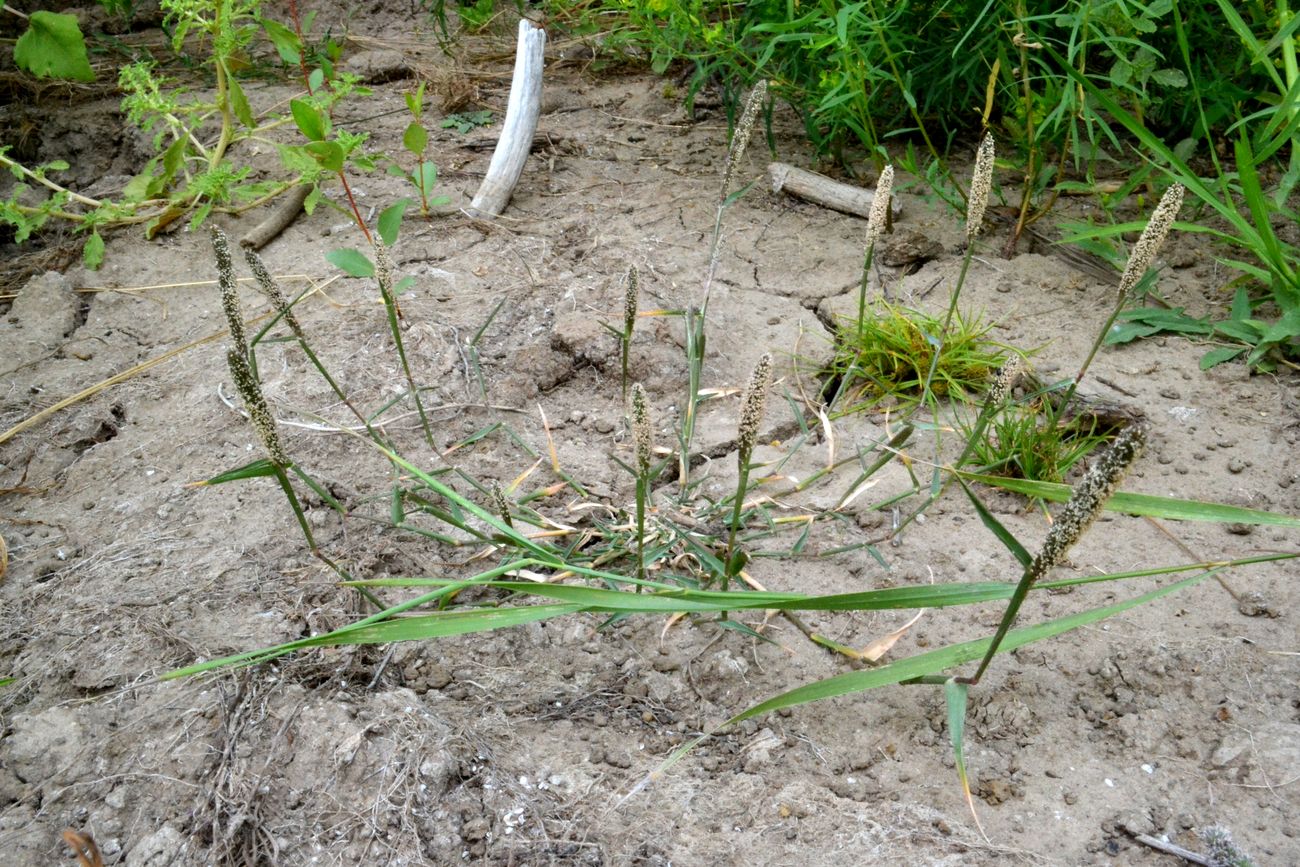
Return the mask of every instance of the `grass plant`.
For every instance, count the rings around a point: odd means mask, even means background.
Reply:
[[[265,661],[306,648],[416,640],[481,632],[577,614],[613,619],[641,616],[688,618],[703,628],[722,628],[753,638],[764,638],[760,612],[780,611],[816,644],[861,663],[885,663],[800,686],[734,715],[724,727],[781,708],[893,684],[942,686],[948,704],[950,732],[960,780],[969,797],[964,748],[966,700],[999,655],[1150,603],[1235,566],[1292,559],[1300,552],[1149,566],[1123,572],[1051,580],[1051,572],[1102,512],[1300,528],[1299,518],[1239,507],[1116,491],[1125,472],[1139,457],[1146,431],[1133,425],[1120,431],[1074,488],[1037,479],[1001,479],[976,470],[979,442],[1016,403],[1011,392],[1020,373],[1015,352],[990,353],[961,313],[958,298],[978,233],[993,164],[989,141],[971,186],[967,255],[944,314],[916,324],[910,311],[886,314],[908,341],[869,377],[863,356],[882,339],[865,316],[842,329],[860,340],[845,357],[845,374],[918,392],[892,432],[839,458],[832,453],[815,473],[796,479],[787,467],[822,434],[830,446],[835,423],[821,406],[798,407],[801,431],[768,462],[761,488],[750,484],[773,359],[761,358],[742,397],[735,449],[737,476],[734,491],[715,499],[690,472],[690,441],[696,403],[690,404],[678,432],[679,485],[655,493],[656,467],[648,394],[639,382],[629,387],[634,489],[632,501],[575,528],[548,500],[565,487],[584,505],[591,499],[579,481],[564,472],[550,443],[554,484],[528,481],[546,457],[499,421],[449,449],[498,435],[519,444],[527,468],[510,485],[511,497],[458,468],[425,469],[370,427],[341,428],[393,466],[390,488],[345,508],[289,458],[258,385],[254,352],[261,334],[229,353],[231,370],[267,457],[207,481],[212,484],[259,477],[276,477],[314,553],[349,586],[367,595],[376,613],[327,633],[202,662],[167,675],[176,677]],[[864,550],[884,564],[880,543],[894,539],[953,485],[960,487],[990,537],[1010,552],[1021,568],[1016,580],[937,583],[819,595],[765,590],[745,568],[758,556],[787,562]],[[1000,604],[1003,613],[994,635],[883,661],[904,633],[892,633],[860,652],[814,632],[799,619],[799,612],[862,612]],[[440,558],[449,565],[432,574],[353,580],[342,556],[316,545],[288,473],[346,516],[374,522],[392,534],[468,555]],[[1151,591],[1030,626],[1018,624],[1024,600],[1044,590],[1186,573],[1182,579]],[[976,484],[991,484],[1064,504],[1035,555],[982,503]],[[956,461],[940,463],[940,400],[969,401],[977,386],[993,378]],[[688,396],[699,398],[709,289],[718,251],[711,248],[702,306],[685,310]],[[1178,194],[1172,191],[1157,210],[1120,285],[1123,298],[1149,263],[1177,210]],[[385,245],[396,235],[397,219],[381,217],[374,266],[393,328],[398,314]],[[904,467],[911,486],[864,504],[879,472],[892,465]],[[851,508],[901,516],[876,536],[861,535]],[[830,523],[859,534],[851,543],[818,552],[813,532]],[[1049,387],[1050,395],[1065,395],[1052,421],[1063,420],[1092,354],[1075,379]],[[912,439],[920,430],[932,434],[934,461],[920,457],[926,441]],[[712,732],[705,732],[666,760],[666,768]],[[816,508],[798,496],[815,490],[822,495]],[[242,319],[231,283],[229,314]],[[830,492],[847,479],[850,485],[836,497]],[[419,394],[403,359],[410,391]],[[416,592],[395,602],[384,596]],[[930,469],[928,486],[917,474]],[[281,318],[293,311],[276,304]],[[905,371],[886,381],[885,371]]]

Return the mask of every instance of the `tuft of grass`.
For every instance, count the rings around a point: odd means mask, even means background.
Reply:
[[[943,319],[919,310],[881,300],[875,303],[860,322],[846,321],[840,322],[837,350],[826,375],[837,397],[831,401],[840,414],[875,407],[894,409],[913,405],[923,398],[928,381],[931,394],[943,398],[962,398],[982,390],[992,375],[1015,349],[987,337],[993,325],[978,316],[968,318],[959,311],[953,313],[946,338],[940,339],[945,324]]]

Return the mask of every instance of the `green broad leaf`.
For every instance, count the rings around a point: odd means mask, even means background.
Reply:
[[[436,185],[437,179],[437,167],[433,162],[425,161],[418,166],[419,178],[419,182],[418,186],[427,193],[430,190]]]
[[[385,244],[390,247],[396,243],[404,214],[413,202],[408,198],[401,198],[380,213],[377,224],[379,235]]]
[[[263,477],[276,477],[276,467],[267,459],[263,458],[238,468],[220,474],[197,484],[201,486],[213,486],[230,482]]]
[[[321,68],[316,68],[309,73],[308,80],[309,89],[313,92],[319,91],[323,86],[325,81],[326,75],[325,71]]]
[[[162,177],[164,186],[181,171],[184,164],[186,145],[185,139],[180,138],[175,141],[163,152],[162,159],[163,172]]]
[[[346,156],[343,148],[337,141],[313,141],[304,146],[304,150],[312,156],[325,171],[337,172],[342,170]]]
[[[13,677],[5,677],[0,679],[0,687],[6,686],[14,682],[17,679]]]
[[[240,122],[250,130],[256,128],[256,123],[246,96],[237,79],[227,70],[226,77],[227,89],[231,109]]]
[[[1225,321],[1214,323],[1214,332],[1253,345],[1259,342],[1264,336],[1267,330],[1267,325],[1257,320],[1246,318]]]
[[[1105,505],[1107,511],[1175,520],[1202,521],[1300,528],[1300,518],[1278,513],[1214,503],[1117,491]],[[999,477],[963,471],[959,473],[963,479],[1054,502],[1066,502],[1072,494],[1071,486],[1056,483]]]
[[[93,81],[95,76],[89,64],[84,40],[76,16],[39,10],[29,16],[27,29],[14,46],[14,60],[17,66],[39,77],[84,81]]]
[[[261,19],[261,23],[269,38],[283,62],[290,65],[296,65],[300,63],[301,56],[299,39],[294,30],[276,21],[269,19]]]
[[[399,165],[395,163],[391,163],[385,172],[390,176],[405,179],[415,183],[415,179]]]
[[[95,232],[87,240],[83,249],[83,263],[88,270],[96,270],[103,263],[105,243],[101,235]]]
[[[1199,362],[1199,369],[1207,370],[1240,356],[1248,347],[1221,347],[1212,350],[1203,355]]]
[[[428,134],[424,127],[418,123],[412,122],[407,127],[403,135],[403,146],[410,152],[418,157],[422,156],[427,146],[428,140]]]
[[[203,203],[193,214],[188,224],[188,230],[192,232],[200,226],[201,226],[210,214],[214,206],[210,200]]]
[[[415,283],[415,277],[407,276],[401,279],[393,286],[392,291],[394,295],[401,295],[410,289]]]
[[[306,214],[310,216],[321,199],[323,194],[319,185],[313,185],[312,189],[303,203],[303,209]]]
[[[48,171],[63,171],[70,168],[70,164],[64,160],[54,160],[43,165],[41,169]]]
[[[290,102],[291,113],[299,130],[308,139],[313,142],[323,142],[328,134],[328,122],[323,113],[317,107],[306,101],[293,98]]]
[[[375,272],[374,264],[360,251],[350,248],[344,248],[329,251],[325,257],[328,261],[351,276],[363,278],[373,276]]]
[[[1163,86],[1175,88],[1185,88],[1188,84],[1188,79],[1185,73],[1180,70],[1171,68],[1156,69],[1151,76],[1152,81]]]

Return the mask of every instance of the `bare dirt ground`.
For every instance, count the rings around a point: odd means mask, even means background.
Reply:
[[[65,827],[92,833],[111,865],[255,864],[1175,864],[1132,838],[1160,834],[1197,849],[1192,829],[1225,824],[1262,865],[1300,862],[1300,727],[1293,564],[1247,568],[1092,627],[999,658],[973,696],[966,750],[986,839],[974,826],[957,785],[938,691],[897,687],[769,715],[709,741],[631,799],[619,802],[683,740],[764,698],[847,667],[774,620],[775,646],[706,625],[573,617],[495,633],[386,647],[305,652],[253,670],[163,684],[154,677],[192,662],[333,629],[362,615],[358,599],[310,556],[275,486],[263,480],[199,490],[186,486],[256,457],[255,437],[235,409],[218,336],[72,406],[0,445],[0,528],[11,557],[0,591],[0,675],[17,678],[0,696],[0,861],[20,866],[66,862]],[[491,225],[461,216],[490,157],[474,138],[430,124],[448,206],[430,221],[408,220],[394,254],[416,285],[402,300],[417,381],[427,385],[442,450],[497,421],[544,454],[543,409],[564,465],[604,507],[628,509],[633,483],[613,459],[628,459],[615,342],[598,322],[619,322],[626,265],[642,268],[642,309],[680,307],[699,291],[726,142],[726,117],[706,99],[692,119],[660,78],[597,70],[579,45],[550,46],[542,136],[506,216]],[[178,232],[152,243],[126,232],[112,237],[102,271],[44,275],[24,288],[0,321],[0,430],[128,367],[222,332],[223,323],[206,233]],[[1104,350],[1087,391],[1144,411],[1153,441],[1125,488],[1300,514],[1294,447],[1300,428],[1295,374],[1250,377],[1240,364],[1198,371],[1201,348],[1170,338]],[[762,351],[781,358],[761,454],[772,458],[798,429],[790,401],[817,388],[798,360],[826,357],[830,322],[854,303],[864,221],[766,192],[761,182],[728,212],[719,277],[726,296],[710,308],[706,388],[738,389]],[[346,520],[314,501],[308,513],[318,538],[358,576],[471,574],[470,550],[439,547],[384,530],[386,462],[355,438],[312,428],[313,414],[347,420],[300,354],[272,343],[258,353],[269,397],[294,455],[355,512]],[[884,552],[887,570],[864,552],[817,556],[879,530],[889,515],[867,509],[816,535],[801,558],[755,560],[751,570],[769,589],[824,593],[939,581],[1012,580],[1015,562],[955,495]],[[372,282],[332,277],[324,252],[363,244],[339,213],[323,208],[299,220],[263,253],[290,288],[320,287],[298,310],[320,353],[360,405],[377,407],[404,387]],[[1113,289],[1044,252],[1000,259],[998,235],[982,241],[962,302],[995,321],[995,339],[1032,349],[1043,373],[1073,371],[1108,313]],[[1295,531],[1150,521],[1110,516],[1077,547],[1063,575],[1123,570],[1297,547]],[[893,241],[933,239],[941,248],[914,273],[882,266],[875,277],[891,297],[941,312],[960,265],[960,221],[905,191]],[[505,105],[509,59],[459,70],[425,45],[378,42],[384,18],[354,20],[353,63],[390,64],[389,49],[498,112]],[[667,440],[686,382],[677,320],[642,319],[631,359]],[[1177,237],[1165,250],[1161,291],[1199,313],[1222,305],[1223,270],[1203,241]],[[992,632],[1002,608],[929,611],[893,651],[895,657]],[[451,453],[451,463],[482,480],[510,483],[535,460],[501,430]],[[1031,598],[1022,617],[1043,620],[1134,595],[1172,579],[1148,579]],[[737,397],[713,401],[698,439],[719,492],[730,478]],[[372,147],[398,151],[406,76],[347,110],[371,116]],[[811,616],[813,627],[859,647],[913,614]],[[1009,495],[984,492],[1002,521],[1028,543],[1046,533],[1045,517]],[[423,467],[440,466],[408,415],[386,428]],[[365,211],[407,193],[379,173],[353,180]],[[860,416],[836,427],[841,449],[882,436],[885,418]],[[785,161],[812,166],[790,118],[778,114],[776,149]],[[112,110],[110,101],[72,107],[50,126],[51,147],[79,115]],[[578,522],[580,498],[563,490],[546,505]],[[270,107],[289,91],[247,86],[254,108]],[[756,142],[741,175],[759,177],[768,155]],[[259,217],[218,220],[235,237]],[[807,448],[813,469],[825,459],[825,441]],[[260,315],[265,302],[248,290],[245,309]]]

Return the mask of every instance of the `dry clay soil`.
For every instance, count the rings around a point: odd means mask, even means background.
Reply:
[[[956,779],[938,687],[894,687],[774,713],[725,731],[638,789],[676,745],[765,697],[851,668],[776,618],[765,625],[771,644],[706,623],[572,616],[504,631],[397,645],[304,652],[254,669],[165,683],[155,677],[191,662],[327,631],[364,615],[359,599],[310,555],[275,485],[264,479],[197,490],[187,485],[256,458],[258,446],[229,384],[220,335],[78,403],[0,444],[0,528],[10,552],[0,620],[0,705],[0,862],[17,865],[66,863],[65,827],[92,834],[111,865],[251,864],[1176,864],[1133,839],[1143,832],[1197,847],[1193,829],[1221,823],[1263,864],[1300,863],[1300,694],[1297,690],[1296,566],[1246,567],[1093,626],[1000,657],[972,697],[966,749],[983,836],[972,820]],[[429,124],[448,205],[427,221],[408,219],[394,257],[416,284],[402,299],[405,338],[442,450],[497,422],[496,432],[439,458],[424,443],[405,401],[385,415],[387,431],[415,463],[510,485],[547,451],[544,411],[561,465],[588,490],[585,500],[566,487],[534,505],[569,527],[623,514],[633,500],[616,343],[599,323],[620,321],[626,266],[642,269],[641,310],[681,307],[700,291],[726,143],[726,116],[706,99],[691,118],[660,78],[593,71],[579,47],[551,45],[542,133],[506,215],[490,224],[463,216],[490,155],[470,137]],[[761,182],[727,212],[702,386],[722,392],[708,404],[698,432],[700,496],[724,496],[733,478],[736,393],[761,352],[774,351],[779,365],[758,457],[772,461],[800,437],[794,409],[818,387],[810,367],[829,352],[828,324],[854,306],[864,221],[769,192]],[[29,283],[0,319],[0,429],[84,387],[224,329],[206,232],[177,232],[150,243],[129,232],[112,236],[102,270],[47,274]],[[1200,346],[1155,339],[1103,350],[1085,390],[1144,412],[1152,441],[1125,488],[1300,514],[1294,447],[1300,428],[1294,373],[1252,377],[1237,363],[1199,371]],[[494,562],[475,546],[448,547],[386,528],[388,465],[366,442],[321,427],[349,419],[297,350],[267,342],[259,366],[290,453],[350,508],[347,519],[308,496],[308,517],[321,544],[357,577],[470,575]],[[1012,580],[1016,564],[958,495],[947,496],[876,561],[864,549],[822,556],[881,534],[891,518],[871,505],[905,489],[907,475],[893,463],[837,522],[818,522],[800,558],[753,560],[752,576],[771,590],[830,593],[943,581]],[[372,281],[334,277],[324,253],[363,242],[338,212],[324,207],[296,221],[263,255],[290,290],[318,287],[298,311],[320,354],[359,405],[375,409],[405,388]],[[999,257],[1004,235],[990,231],[979,244],[961,304],[995,322],[993,338],[1030,349],[1044,375],[1075,370],[1113,303],[1113,289],[1046,252]],[[1077,546],[1059,578],[1296,548],[1296,531],[1108,516]],[[942,312],[960,265],[962,225],[952,214],[905,190],[891,246],[940,245],[915,272],[880,266],[871,292]],[[687,380],[679,319],[642,316],[633,342],[632,374],[648,388],[660,445],[668,443]],[[1164,251],[1160,291],[1197,314],[1222,308],[1224,271],[1204,244],[1176,237]],[[891,651],[891,659],[992,633],[1001,607],[928,611]],[[838,453],[884,439],[891,419],[864,413],[808,437],[785,473],[804,477]],[[1130,597],[1175,579],[1151,578],[1032,596],[1022,615],[1030,623]],[[398,152],[408,78],[383,84],[349,116],[371,115],[372,147]],[[905,623],[914,612],[810,615],[811,627],[858,648]],[[1044,514],[1011,495],[982,490],[997,517],[1032,548],[1048,529]],[[511,40],[496,43],[505,59],[460,69],[482,106],[504,108]],[[851,467],[799,496],[779,497],[778,515],[828,507],[854,479]],[[365,212],[405,195],[398,180],[377,174],[352,178]],[[109,100],[54,112],[49,144],[112,107]],[[778,112],[775,143],[782,160],[812,166],[791,119]],[[414,42],[383,46],[425,72],[454,64]],[[371,39],[350,46],[358,67],[394,65]],[[739,171],[743,181],[763,175],[767,150],[756,142]],[[290,92],[249,84],[254,108],[269,108]],[[521,494],[555,483],[546,459],[520,485]],[[261,216],[217,219],[236,238]],[[247,315],[264,314],[266,302],[243,283]],[[670,484],[656,494],[662,513],[674,509]]]

